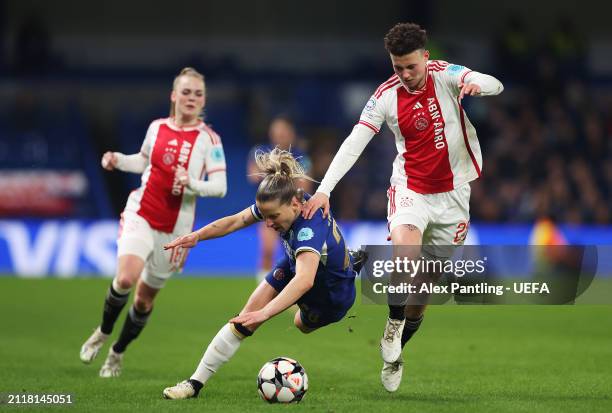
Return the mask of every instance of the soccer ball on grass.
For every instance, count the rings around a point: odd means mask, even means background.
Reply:
[[[298,402],[302,400],[308,388],[308,378],[304,368],[295,360],[285,357],[279,357],[265,363],[259,372],[257,380],[258,393],[262,399],[270,403],[285,403]]]

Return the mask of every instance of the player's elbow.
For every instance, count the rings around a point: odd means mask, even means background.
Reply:
[[[303,294],[310,290],[314,285],[314,277],[304,276],[302,277],[296,277],[296,281],[298,281],[298,285],[301,293]]]
[[[504,86],[502,82],[498,80],[498,89],[497,94],[501,94],[504,90]]]
[[[500,80],[493,76],[487,75],[489,76],[491,81],[490,83],[493,89],[491,94],[493,95],[497,95],[503,92],[504,88],[503,84]]]
[[[307,291],[309,291],[314,285],[314,278],[310,279],[308,279],[304,280],[302,285],[304,290]]]

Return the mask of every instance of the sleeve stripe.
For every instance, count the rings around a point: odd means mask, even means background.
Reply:
[[[397,77],[398,76],[394,74],[386,81],[381,84],[376,90],[374,94],[376,94],[380,91],[379,90],[383,88],[394,81],[398,79]]]
[[[204,130],[209,136],[212,145],[221,145],[221,141],[220,137],[210,126],[205,123],[202,123],[202,127]]]
[[[393,82],[377,90],[374,96],[375,96],[376,99],[380,98],[381,95],[382,97],[383,92],[395,86],[400,83],[400,82],[399,78],[396,78]]]
[[[465,121],[465,117],[463,107],[462,107],[458,97],[457,96],[457,101],[459,109],[460,115],[460,119],[462,131],[466,148],[471,159],[478,176],[479,178],[481,175],[481,171],[477,161],[470,146],[469,141],[466,130]]]
[[[449,65],[449,63],[445,61],[437,60],[430,60],[427,65],[428,69],[429,70],[435,72],[444,71]]]
[[[469,70],[465,72],[462,76],[460,81],[463,83],[465,78],[468,74],[472,72],[472,70]]]
[[[209,174],[215,173],[217,172],[226,171],[226,168],[214,168],[216,169],[207,170],[206,173]]]
[[[321,253],[317,250],[311,247],[303,246],[304,247],[300,247],[295,251],[296,257],[301,252],[306,251],[310,251],[315,253],[319,256],[321,256]]]
[[[376,133],[380,132],[379,131],[375,126],[365,121],[361,120],[357,123],[360,124],[361,124],[371,129]]]

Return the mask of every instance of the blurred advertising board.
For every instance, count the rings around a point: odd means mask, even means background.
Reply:
[[[114,274],[116,262],[116,240],[118,232],[118,221],[110,220],[0,220],[0,275],[27,277],[53,276],[58,277],[91,276],[110,276]],[[253,226],[222,238],[206,241],[190,251],[184,273],[188,275],[223,276],[244,276],[255,272],[258,258],[258,240],[256,228]],[[466,242],[470,245],[525,245],[533,242],[533,226],[482,225],[471,225]],[[341,223],[342,231],[351,248],[357,248],[362,245],[388,245],[386,222]],[[612,227],[560,227],[568,243],[590,245],[612,245]],[[599,260],[605,271],[612,274],[612,256],[607,260]],[[516,257],[508,260],[508,265],[515,261]],[[199,222],[196,226],[203,226],[206,222]],[[282,254],[282,248],[278,247],[278,254]]]

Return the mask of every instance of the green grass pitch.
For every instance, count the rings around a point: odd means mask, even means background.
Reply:
[[[28,280],[0,276],[0,393],[72,393],[76,401],[65,411],[129,411],[268,412],[272,411],[333,412],[568,412],[612,412],[612,306],[430,306],[420,331],[406,347],[404,380],[398,392],[389,395],[382,387],[379,377],[381,365],[378,342],[386,315],[386,308],[357,302],[343,321],[306,336],[292,326],[292,314],[287,312],[277,316],[244,342],[237,354],[208,384],[197,399],[172,402],[161,398],[162,389],[188,377],[193,371],[210,339],[227,320],[240,309],[254,286],[253,279],[181,278],[171,281],[160,294],[148,326],[126,352],[123,375],[116,379],[101,379],[96,376],[107,351],[108,345],[92,365],[83,365],[78,358],[79,347],[98,323],[108,279],[44,279]],[[295,405],[269,405],[259,399],[256,390],[256,374],[265,361],[281,355],[295,358],[303,364],[309,376],[310,388],[303,402]],[[27,411],[27,407],[0,406],[0,410]],[[125,315],[124,310],[113,334],[117,336]],[[55,406],[41,409],[63,410]]]

